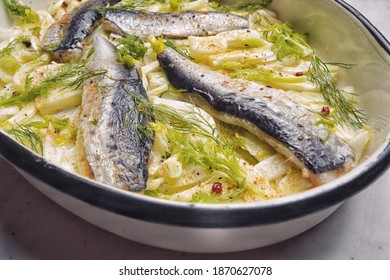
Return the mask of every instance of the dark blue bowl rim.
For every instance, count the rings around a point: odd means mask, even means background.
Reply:
[[[7,160],[19,169],[63,193],[96,207],[131,218],[147,222],[169,225],[202,228],[226,228],[262,225],[282,222],[307,215],[336,205],[367,187],[390,167],[390,143],[370,166],[367,172],[357,175],[354,179],[334,188],[300,199],[271,204],[242,204],[237,207],[232,207],[205,205],[200,206],[182,203],[168,203],[164,200],[145,198],[140,195],[124,195],[123,193],[95,182],[90,181],[65,171],[49,163],[0,132],[0,154]],[[382,34],[362,15],[355,9],[341,0],[334,0],[357,18],[373,36],[383,49],[390,55],[390,44]]]

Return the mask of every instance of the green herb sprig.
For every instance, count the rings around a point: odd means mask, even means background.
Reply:
[[[0,50],[0,59],[6,57],[10,56],[14,50],[17,43],[17,40],[14,40],[12,41],[6,46]]]
[[[334,62],[328,63],[323,62],[310,48],[307,42],[308,37],[295,31],[292,27],[287,24],[274,24],[265,29],[263,33],[266,39],[273,43],[272,50],[276,55],[278,60],[282,61],[285,57],[294,56],[298,59],[305,57],[307,53],[311,53],[311,60],[308,73],[308,80],[316,85],[328,106],[335,109],[335,117],[342,125],[346,125],[355,129],[362,128],[366,121],[364,112],[356,108],[356,104],[353,98],[346,97],[352,94],[338,89],[337,84],[330,71],[327,65],[334,65],[345,68],[352,68],[353,64],[347,64]]]
[[[43,151],[43,146],[42,141],[38,134],[35,133],[33,129],[25,125],[18,124],[17,127],[15,127],[7,131],[7,132],[15,138],[15,140],[24,145],[30,148],[35,152],[41,155],[42,155]]]
[[[351,95],[353,93],[348,93],[342,90],[338,89],[337,84],[330,72],[326,63],[325,63],[314,54],[312,57],[309,69],[308,79],[316,85],[322,94],[326,102],[330,107],[335,109],[335,118],[340,121],[341,124],[346,125],[352,128],[357,129],[362,128],[366,121],[365,112],[356,108],[356,103],[353,98],[348,98],[347,95]]]
[[[62,87],[63,89],[70,88],[78,89],[85,80],[92,77],[101,75],[105,73],[104,71],[91,71],[87,69],[86,64],[88,59],[78,62],[73,62],[61,65],[56,71],[47,77],[40,83],[37,85],[33,84],[33,79],[30,75],[26,78],[24,90],[13,96],[7,99],[0,99],[0,106],[20,106],[31,101],[40,96],[46,96],[49,92],[51,90],[57,87]]]
[[[8,10],[11,15],[17,17],[21,23],[35,23],[39,22],[39,17],[36,12],[31,9],[30,7],[23,5],[19,2],[16,0],[2,0],[4,7]]]
[[[129,0],[125,1],[122,1],[119,3],[113,6],[109,6],[102,8],[95,9],[100,13],[103,13],[108,10],[113,10],[128,11],[132,12],[133,11],[146,11],[148,7],[149,6],[158,3],[163,3],[166,1],[164,0]]]
[[[242,198],[242,197],[247,191],[248,190],[244,188],[240,188],[235,190],[232,192],[226,194],[220,195],[215,194],[217,193],[212,192],[209,194],[207,194],[203,192],[198,192],[193,195],[191,199],[191,202],[196,203],[223,203],[236,201]]]
[[[239,186],[243,186],[246,178],[246,173],[240,165],[237,154],[234,150],[234,146],[224,140],[224,144],[215,142],[213,137],[210,133],[208,142],[200,139],[193,139],[191,134],[182,133],[181,130],[177,130],[177,127],[173,128],[168,124],[163,124],[163,128],[157,128],[167,130],[162,134],[166,135],[169,145],[169,153],[173,155],[177,155],[180,161],[186,166],[200,166],[206,169],[213,170],[217,170],[227,175],[230,180]]]
[[[9,42],[5,47],[0,50],[0,59],[5,57],[9,57],[15,49],[16,46],[21,43],[26,43],[30,42],[30,39],[26,36],[22,36]]]
[[[130,35],[128,36],[120,39],[118,43],[119,50],[118,51],[118,60],[121,62],[125,63],[126,66],[130,68],[141,58],[145,55],[147,49],[144,45],[143,41],[138,37],[134,35]]]
[[[210,138],[218,144],[226,144],[228,143],[222,143],[225,141],[217,136],[217,128],[211,124],[202,114],[199,108],[195,107],[194,106],[194,110],[178,110],[168,105],[162,104],[153,105],[153,113],[157,121],[165,124],[172,128],[176,131],[182,134],[194,134],[201,135],[205,137]]]
[[[143,135],[149,136],[158,129],[163,129],[170,142],[175,144],[171,146],[170,154],[177,154],[182,162],[189,165],[198,165],[207,168],[212,168],[223,172],[234,182],[241,187],[244,183],[246,178],[246,173],[240,165],[235,149],[237,145],[236,142],[224,137],[218,133],[218,129],[207,120],[201,113],[200,109],[194,106],[194,110],[179,110],[165,104],[153,104],[147,100],[133,93],[128,92],[135,100],[138,105],[137,112],[146,116],[150,116],[155,120],[155,124],[151,123],[146,127],[138,124],[137,131]],[[192,141],[191,135],[200,135],[212,141],[205,142],[201,140]],[[135,120],[139,115],[135,114]],[[162,124],[163,128],[158,125]]]
[[[264,38],[269,41],[273,43],[271,50],[276,54],[278,60],[281,61],[285,58],[292,56],[298,59],[304,57],[310,48],[307,42],[309,36],[295,32],[293,28],[289,25],[285,23],[286,24],[273,24],[264,29],[263,34]]]
[[[247,0],[243,1],[233,5],[220,6],[216,9],[222,12],[243,12],[241,11],[250,12],[254,12],[260,9],[262,9],[268,6],[272,3],[272,0]]]
[[[194,58],[190,56],[190,53],[188,49],[180,48],[172,41],[166,38],[164,38],[163,41],[165,45],[171,48],[177,52],[184,57],[185,57],[190,60],[194,60]]]
[[[337,62],[323,62],[327,65],[337,66],[341,68],[347,69],[351,69],[356,66],[358,65],[356,64],[352,64]]]

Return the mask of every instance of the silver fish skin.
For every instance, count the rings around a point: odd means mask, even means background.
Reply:
[[[242,127],[250,131],[268,143],[285,156],[302,170],[303,176],[308,178],[316,185],[324,184],[335,179],[352,167],[355,156],[350,147],[324,126],[316,124],[317,120],[306,108],[290,99],[283,91],[269,88],[257,83],[241,79],[233,79],[225,75],[203,67],[185,58],[170,48],[166,48],[163,52],[159,53],[157,59],[172,85],[176,88],[189,91],[192,95],[193,101],[199,106],[221,121]]]
[[[161,36],[169,38],[186,38],[190,36],[203,36],[214,35],[224,31],[249,28],[249,23],[247,19],[233,14],[218,12],[203,12],[189,11],[177,13],[131,12],[111,9],[105,12],[104,17],[104,30],[122,35],[135,35],[145,40],[150,34],[156,37]]]
[[[83,92],[80,117],[80,123],[77,142],[78,168],[81,174],[97,181],[122,189],[137,192],[142,191],[146,186],[148,175],[148,170],[147,166],[149,154],[153,143],[153,138],[138,131],[139,126],[146,126],[154,120],[137,110],[137,98],[148,99],[136,67],[129,69],[117,60],[117,52],[116,47],[102,37],[98,36],[93,39],[94,52],[88,66],[91,71],[98,70],[106,71],[106,75],[91,78],[85,81]]]
[[[106,7],[108,5],[113,5],[121,1],[119,0],[89,0],[82,4],[75,10],[65,15],[48,29],[42,43],[43,48],[52,52],[53,58],[56,62],[69,62],[78,59],[81,55],[83,51],[83,44],[85,39],[87,38],[100,22],[102,15],[93,9]]]

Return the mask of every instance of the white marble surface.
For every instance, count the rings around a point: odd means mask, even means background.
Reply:
[[[0,259],[385,259],[390,260],[390,170],[368,188],[350,199],[338,210],[322,223],[310,230],[296,237],[278,244],[250,251],[226,254],[193,254],[164,250],[147,246],[117,237],[82,220],[58,206],[36,190],[15,171],[10,165],[0,158]],[[363,0],[346,0],[369,19],[386,37],[390,39],[390,29],[388,17],[390,13],[390,0],[367,1]]]

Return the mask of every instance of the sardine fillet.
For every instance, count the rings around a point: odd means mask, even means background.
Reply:
[[[348,145],[322,125],[316,125],[317,121],[311,113],[302,106],[289,98],[283,91],[269,88],[260,84],[240,79],[233,79],[220,73],[210,70],[183,57],[172,49],[168,48],[157,55],[160,64],[172,85],[179,89],[183,89],[196,94],[193,98],[194,102],[199,106],[221,121],[243,127],[267,142],[294,163],[302,170],[305,177],[309,177],[314,184],[319,185],[330,181],[338,177],[349,169],[355,157],[353,152]]]
[[[95,51],[88,66],[90,70],[106,70],[104,77],[99,76],[91,78],[85,81],[81,106],[80,125],[78,136],[78,150],[85,150],[78,153],[79,172],[86,176],[115,187],[136,192],[143,190],[146,186],[148,175],[147,163],[153,140],[138,131],[141,126],[147,126],[149,122],[153,121],[151,117],[145,116],[137,109],[137,98],[147,98],[142,82],[135,67],[128,69],[117,61],[116,48],[106,40],[100,37],[95,37],[93,44]]]
[[[164,36],[170,38],[186,38],[190,36],[201,36],[214,35],[224,31],[239,29],[245,29],[249,28],[249,23],[245,18],[232,14],[227,13],[213,12],[204,13],[200,12],[190,11],[178,13],[163,13],[141,12],[132,12],[113,10],[108,10],[104,15],[104,26],[105,30],[123,35],[127,35],[132,34],[144,39],[151,35],[156,36]]]
[[[81,55],[83,51],[83,45],[84,41],[91,33],[99,23],[102,15],[93,9],[101,8],[118,3],[121,0],[89,0],[82,4],[77,9],[70,13],[66,14],[57,22],[52,25],[47,31],[42,43],[43,48],[52,51],[53,59],[57,62],[69,62],[78,59]]]

